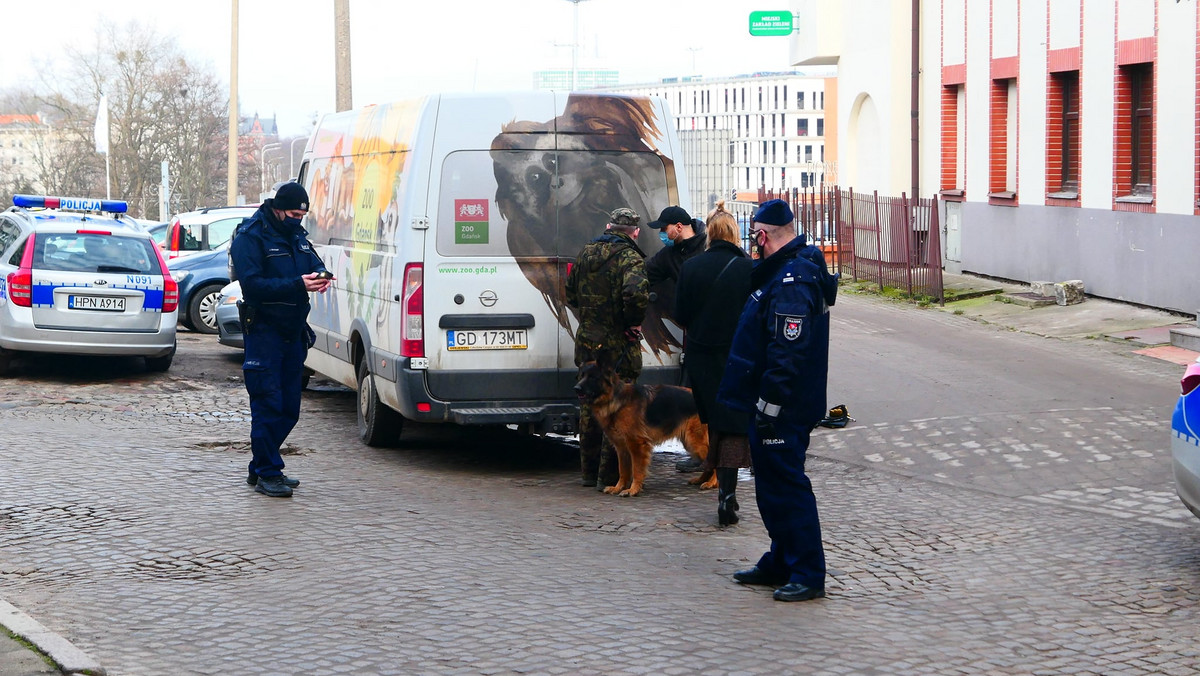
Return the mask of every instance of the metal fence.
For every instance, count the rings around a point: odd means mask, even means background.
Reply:
[[[805,234],[809,242],[821,248],[831,272],[840,272],[849,278],[877,283],[881,289],[896,288],[911,296],[924,295],[944,303],[944,294],[937,198],[910,200],[903,194],[899,197],[880,197],[877,192],[865,194],[822,185],[818,187],[778,192],[760,190],[758,203],[736,202],[730,206],[742,225],[743,246],[750,250],[749,232],[751,215],[758,204],[771,199],[783,199],[789,202],[794,214],[797,229]]]
[[[944,303],[944,294],[937,198],[910,200],[903,194],[899,197],[880,197],[877,191],[871,194],[855,193],[851,190],[837,191],[836,221],[840,235],[838,256],[841,269],[851,278],[879,283],[881,291],[889,287],[903,290],[909,295],[924,295]]]

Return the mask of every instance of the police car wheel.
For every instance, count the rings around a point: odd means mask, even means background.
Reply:
[[[152,372],[166,372],[170,367],[173,361],[176,351],[177,346],[173,346],[170,352],[165,355],[157,357],[145,357],[145,362],[146,370]]]
[[[357,415],[359,435],[363,442],[370,446],[387,446],[397,441],[402,428],[403,418],[380,401],[375,390],[373,379],[369,377],[368,362],[364,359],[358,364],[357,375],[358,394],[357,401]]]

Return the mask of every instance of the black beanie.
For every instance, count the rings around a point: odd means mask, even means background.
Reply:
[[[296,182],[289,182],[280,186],[277,191],[273,200],[272,206],[276,209],[283,211],[298,210],[309,211],[309,198],[307,193],[303,186]]]

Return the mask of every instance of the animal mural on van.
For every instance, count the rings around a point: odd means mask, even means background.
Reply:
[[[672,161],[657,148],[664,135],[657,125],[652,102],[646,97],[572,94],[560,115],[548,121],[515,120],[504,125],[492,143],[491,153],[497,186],[495,202],[507,225],[508,250],[525,254],[516,258],[524,277],[539,290],[561,326],[574,338],[564,287],[565,269],[558,263],[558,256],[573,257],[586,242],[599,235],[612,209],[626,205],[645,217],[674,202],[668,197],[676,191]],[[660,363],[682,347],[665,322],[670,310],[652,302],[643,325],[645,343]],[[656,232],[644,227],[639,245],[656,244]]]
[[[391,296],[391,283],[395,254],[378,245],[396,241],[406,164],[409,156],[407,139],[411,137],[419,107],[418,102],[372,107],[362,111],[343,127],[324,127],[316,134],[310,171],[313,178],[310,189],[314,211],[310,212],[310,239],[317,245],[334,245],[322,250],[335,252],[336,259],[328,263],[346,294],[321,294],[314,302],[312,313],[333,331],[347,332],[352,317],[372,318],[380,340],[391,343],[389,325],[391,305],[383,300]],[[343,298],[348,307],[338,307],[338,298]]]

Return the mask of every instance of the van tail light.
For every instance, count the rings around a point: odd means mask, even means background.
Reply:
[[[22,307],[32,307],[32,273],[30,269],[23,267],[7,276],[8,296],[13,304]]]
[[[8,295],[14,305],[22,307],[32,307],[32,265],[36,243],[36,233],[31,233],[25,243],[21,260],[17,271],[9,274],[7,278]]]
[[[403,295],[401,301],[401,328],[402,332],[401,355],[405,357],[424,357],[423,300],[423,266],[419,263],[410,263],[405,266]]]
[[[1187,395],[1200,386],[1200,363],[1196,363],[1189,366],[1181,380],[1181,395]]]
[[[179,291],[177,282],[172,277],[162,251],[156,244],[154,250],[158,259],[163,281],[163,302],[162,313],[175,311],[178,307],[179,301]]]

